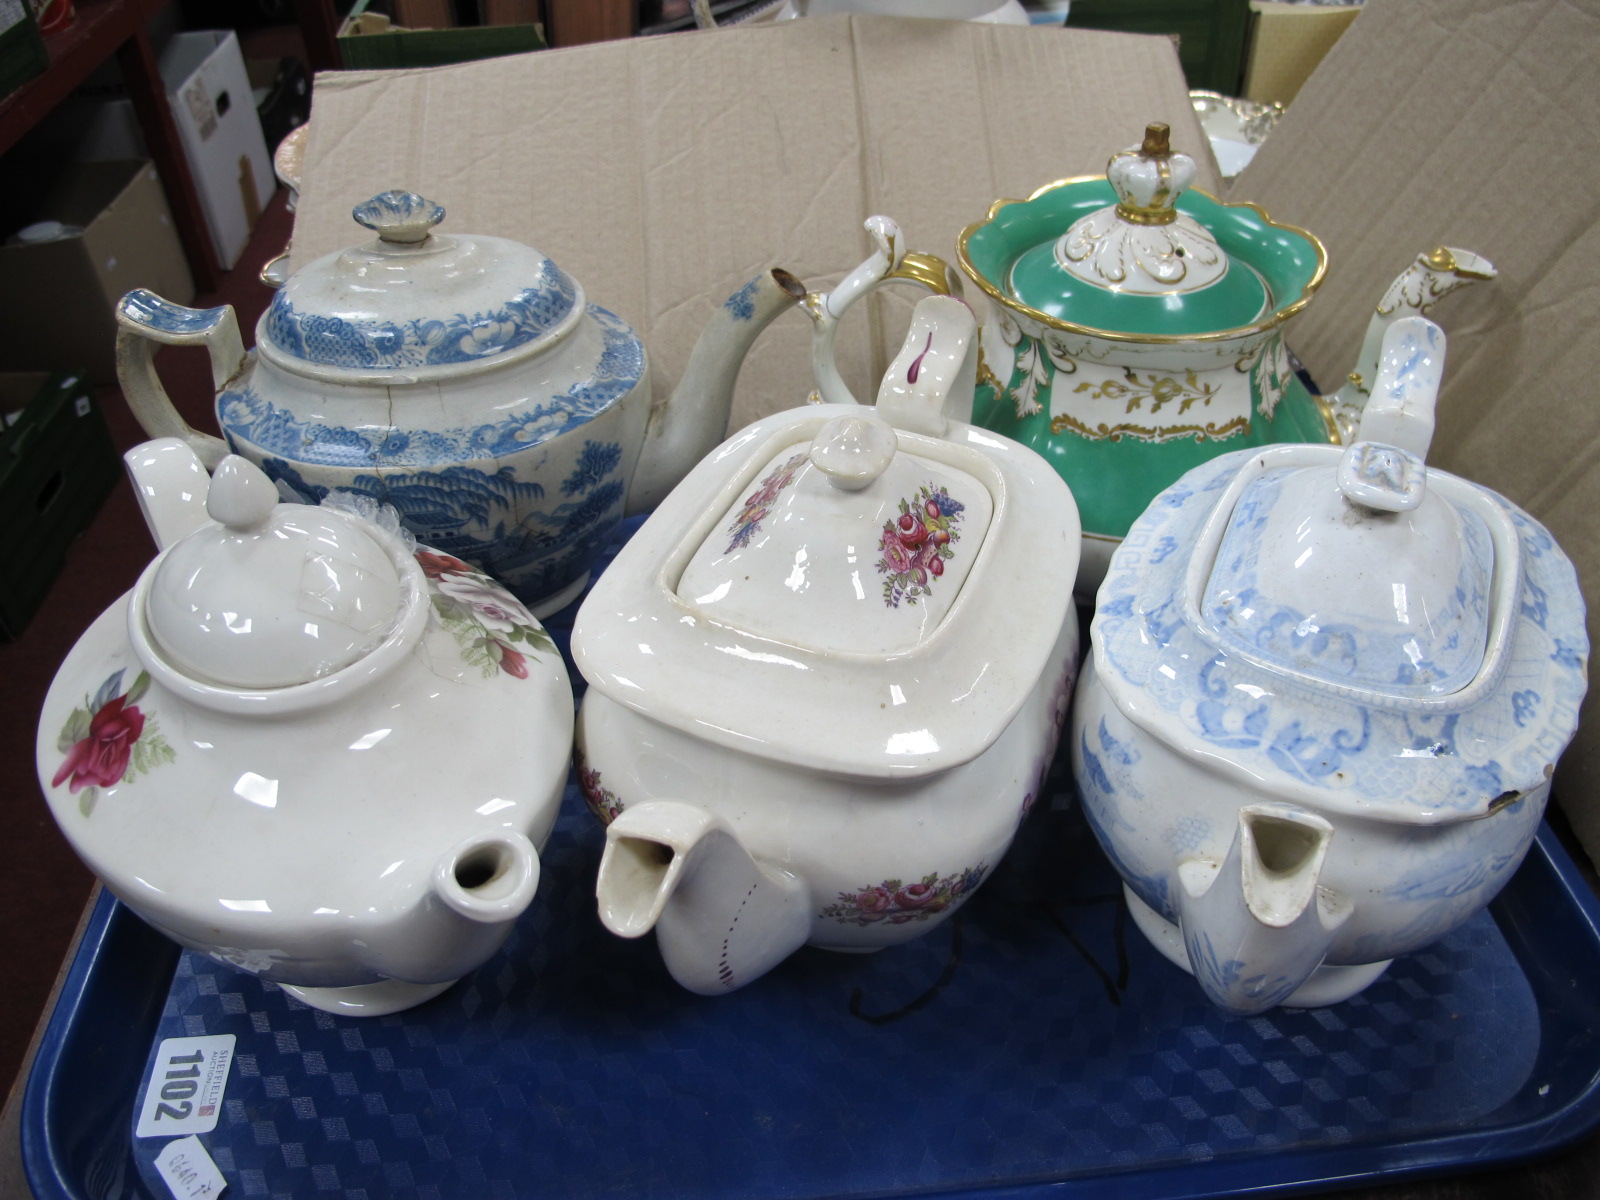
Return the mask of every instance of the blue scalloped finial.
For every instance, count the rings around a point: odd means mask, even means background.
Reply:
[[[446,214],[444,208],[415,193],[401,190],[391,190],[375,196],[352,209],[352,216],[360,224],[378,233],[383,242],[415,243],[426,240],[432,227],[440,222]]]

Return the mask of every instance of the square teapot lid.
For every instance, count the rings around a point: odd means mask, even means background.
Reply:
[[[641,714],[715,744],[804,767],[872,778],[909,778],[959,765],[981,754],[1007,726],[1034,685],[1071,610],[1080,534],[1076,506],[1065,484],[1042,457],[1004,438],[952,421],[942,436],[899,428],[860,432],[874,410],[850,405],[820,405],[778,414],[748,427],[703,461],[651,516],[596,584],[575,621],[572,654],[592,687]],[[894,445],[872,478],[853,487],[836,482],[828,459],[868,452],[841,444],[883,437]]]

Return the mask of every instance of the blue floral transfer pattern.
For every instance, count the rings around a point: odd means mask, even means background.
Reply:
[[[1272,580],[1263,578],[1259,554],[1264,532],[1293,469],[1265,472],[1242,491],[1202,598],[1202,611],[1228,646],[1326,681],[1418,696],[1450,694],[1464,687],[1475,676],[1483,656],[1490,604],[1487,586],[1493,567],[1492,536],[1477,513],[1462,512],[1463,553],[1459,576],[1441,608],[1429,612],[1425,627],[1339,612],[1335,606],[1310,614],[1272,600]],[[1151,551],[1151,562],[1163,562],[1174,540],[1168,535]]]
[[[335,486],[307,478],[293,464],[270,457],[260,463],[282,492],[309,503],[318,503],[332,491],[359,493],[394,507],[409,530],[433,548],[466,561],[500,580],[522,599],[536,600],[555,592],[579,577],[604,547],[623,514],[626,488],[620,476],[595,480],[578,499],[545,507],[545,489],[537,483],[520,480],[511,465],[492,473],[459,464],[439,471],[364,473],[341,477]],[[620,464],[620,446],[600,446],[601,456],[612,447]]]
[[[1184,929],[1185,948],[1191,968],[1210,999],[1224,1010],[1249,1014],[1275,1007],[1289,999],[1302,981],[1285,975],[1262,972],[1247,975],[1248,965],[1243,961],[1219,954],[1207,932]]]
[[[1093,629],[1104,681],[1114,696],[1133,693],[1163,737],[1198,754],[1222,753],[1273,789],[1330,811],[1364,812],[1374,805],[1410,811],[1480,812],[1503,795],[1530,791],[1541,784],[1576,728],[1588,653],[1583,604],[1573,567],[1540,524],[1499,496],[1522,544],[1524,573],[1521,608],[1500,680],[1477,704],[1455,711],[1447,699],[1376,693],[1364,697],[1305,676],[1296,681],[1256,666],[1219,637],[1186,622],[1180,602],[1190,555],[1169,553],[1172,541],[1191,547],[1224,488],[1254,452],[1241,450],[1196,468],[1151,503],[1116,553],[1099,596]]]
[[[161,332],[184,335],[200,335],[218,325],[230,310],[225,306],[202,309],[195,309],[168,301],[146,289],[135,289],[124,296],[117,306],[135,320]]]
[[[301,418],[270,403],[251,387],[224,392],[217,400],[219,421],[229,441],[292,463],[355,469],[384,465],[428,467],[519,453],[588,422],[636,388],[645,371],[644,347],[628,325],[605,310],[590,305],[589,312],[603,330],[603,352],[591,379],[547,401],[519,408],[500,421],[470,427],[436,430],[405,430],[380,426],[344,427]]]
[[[533,342],[566,320],[579,302],[576,282],[546,259],[538,280],[494,312],[451,315],[444,318],[420,318],[398,323],[348,319],[329,314],[298,312],[286,288],[275,295],[264,322],[265,337],[282,353],[306,362],[329,367],[378,370],[451,365],[484,361]]]
[[[754,299],[759,281],[753,279],[727,298],[723,305],[737,318],[743,321],[749,321],[754,316]]]

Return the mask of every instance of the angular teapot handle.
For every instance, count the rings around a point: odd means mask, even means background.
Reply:
[[[826,403],[860,404],[840,375],[835,360],[835,340],[839,321],[854,303],[889,282],[907,282],[917,284],[937,295],[960,296],[959,277],[944,260],[935,255],[904,252],[898,225],[889,217],[878,215],[869,217],[864,226],[876,247],[874,253],[828,293],[814,292],[807,294],[804,306],[813,321],[812,361],[818,402]]]
[[[1350,444],[1357,436],[1356,429],[1380,368],[1380,353],[1385,334],[1398,319],[1429,315],[1436,303],[1453,292],[1474,282],[1494,280],[1498,272],[1490,261],[1469,250],[1440,246],[1420,254],[1390,285],[1370,318],[1356,365],[1342,386],[1327,397],[1343,443]]]
[[[1446,339],[1441,329],[1426,318],[1414,316],[1398,319],[1384,334],[1370,398],[1360,417],[1355,442],[1345,449],[1336,472],[1337,485],[1348,500],[1368,510],[1395,513],[1413,510],[1422,503],[1427,487],[1426,459],[1435,427],[1434,411],[1445,359]]]
[[[964,300],[949,296],[930,296],[920,301],[914,310],[906,339],[884,377],[876,398],[877,415],[897,428],[939,437],[946,436],[950,419],[969,421],[975,382],[976,357],[973,353],[977,321]]]
[[[165,391],[153,364],[154,353],[160,344],[185,346],[204,345],[211,358],[214,385],[220,390],[239,373],[246,359],[235,313],[230,305],[198,310],[169,302],[145,289],[137,289],[125,295],[116,307],[118,330],[116,357],[118,378],[127,401],[146,433],[152,438],[177,437],[186,443],[208,469],[214,468],[229,451],[224,440],[192,429],[178,412]]]

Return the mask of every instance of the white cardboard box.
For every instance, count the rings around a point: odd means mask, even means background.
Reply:
[[[178,33],[162,52],[160,65],[170,105],[222,268],[231,267],[245,247],[259,215],[275,190],[276,182],[237,37],[231,30]]]

